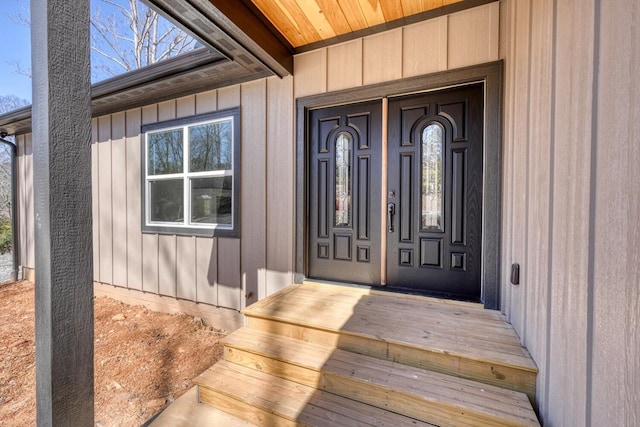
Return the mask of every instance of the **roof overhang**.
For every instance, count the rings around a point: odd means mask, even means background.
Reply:
[[[246,3],[240,0],[144,0],[150,6],[206,44],[217,50],[231,60],[253,71],[261,71],[266,68],[278,76],[283,77],[293,73],[293,48],[250,2]]]
[[[217,52],[203,48],[118,76],[92,85],[92,116],[99,116],[142,106],[195,93],[274,75],[271,71],[265,68],[258,70],[249,70]],[[22,134],[31,132],[31,105],[5,114],[0,115],[0,131],[9,135]]]
[[[267,21],[258,17],[256,9],[240,1],[214,0],[144,0],[153,8],[200,40],[205,47],[92,85],[92,115],[97,116],[142,106],[190,94],[275,75],[283,77],[293,72],[293,50]],[[31,106],[0,115],[0,131],[11,135],[31,132]]]

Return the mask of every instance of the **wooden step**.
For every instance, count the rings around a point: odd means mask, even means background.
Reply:
[[[300,285],[293,285],[246,308],[243,312],[247,317],[247,326],[252,329],[276,334],[427,369],[525,393],[534,403],[537,368],[527,351],[520,343],[518,336],[502,314],[496,311],[488,310],[477,304],[398,294],[354,287],[305,282]]]
[[[236,427],[256,427],[255,424],[246,421],[233,416],[210,405],[198,402],[198,387],[195,386],[173,402],[159,414],[158,414],[142,426],[147,427],[209,427],[213,426]]]
[[[526,394],[392,362],[329,347],[246,328],[242,328],[225,338],[225,360],[305,385],[437,425],[500,426],[540,426]]]
[[[205,372],[195,380],[199,387],[199,400],[225,412],[259,426],[279,427],[304,426],[314,426],[323,427],[327,426],[362,427],[368,426],[385,427],[427,427],[429,424],[319,390],[226,361],[220,361]]]

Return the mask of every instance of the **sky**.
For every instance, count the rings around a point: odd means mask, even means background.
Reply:
[[[29,17],[29,0],[0,0],[1,4],[0,9],[0,96],[14,95],[31,103],[32,99],[31,88],[31,78],[18,72],[18,69],[30,71],[31,56],[30,43],[30,27],[18,21],[17,16]],[[114,75],[105,72],[103,64],[108,64],[114,72],[118,73],[118,67],[114,68],[113,63],[92,51],[92,81],[99,81]],[[102,17],[107,17],[117,13],[117,9],[104,2],[91,1],[92,17],[99,10]],[[128,4],[128,0],[112,0],[122,4]],[[129,28],[126,24],[121,28]]]
[[[11,17],[20,13],[24,15],[24,8],[28,8],[29,4],[27,0],[2,0],[2,5],[0,12],[0,95],[13,95],[31,102],[31,79],[26,76],[18,74],[15,69],[18,64],[21,68],[29,70],[30,66],[30,27],[15,22]]]

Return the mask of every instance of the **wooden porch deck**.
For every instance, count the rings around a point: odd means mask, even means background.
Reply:
[[[481,305],[309,282],[301,285],[293,285],[249,307],[243,312],[247,317],[247,326],[225,338],[225,359],[209,369],[197,379],[200,401],[259,426],[326,425],[418,426],[423,425],[540,425],[530,403],[535,397],[537,368],[513,329],[499,312],[484,309]]]

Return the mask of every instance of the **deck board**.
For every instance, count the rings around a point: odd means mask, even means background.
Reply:
[[[329,331],[340,331],[344,334],[374,337],[383,341],[416,348],[427,348],[435,352],[491,361],[495,360],[506,365],[537,372],[537,368],[525,348],[520,344],[518,336],[500,312],[483,309],[479,304],[465,303],[455,303],[428,298],[370,291],[358,288],[306,283],[287,288],[286,292],[275,294],[242,311],[246,316],[267,319],[274,319]]]

